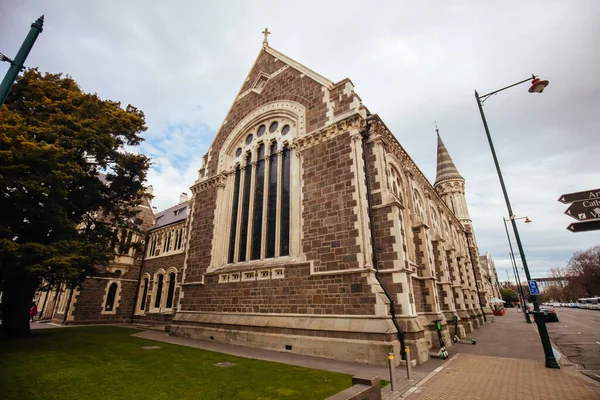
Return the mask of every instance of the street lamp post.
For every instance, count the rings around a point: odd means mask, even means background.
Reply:
[[[30,30],[13,61],[0,53],[0,61],[5,61],[10,63],[11,65],[6,73],[4,78],[0,84],[0,108],[8,95],[10,89],[21,70],[24,69],[24,63],[38,36],[42,32],[43,28],[44,17],[43,15],[31,25]]]
[[[524,292],[521,283],[516,262],[514,258],[514,254],[508,230],[506,224],[507,220],[503,218],[503,220],[506,232],[510,250],[510,256],[513,267],[513,271],[515,275],[516,282],[520,295],[522,301],[521,302],[523,306],[523,312],[525,315],[525,319],[527,323],[531,323],[529,313],[526,307],[524,306],[525,302]],[[521,217],[519,218],[513,218],[516,220],[525,218],[527,223],[531,222],[528,217]]]
[[[541,93],[548,84],[547,80],[541,80],[534,75],[532,77],[521,81],[500,89],[481,96],[475,90],[475,96],[490,147],[508,211],[518,248],[528,282],[532,280],[531,279],[523,247],[520,238],[514,216],[501,171],[491,137],[483,109],[483,102],[491,96],[509,88],[522,84],[532,79],[531,85],[529,89],[529,93]],[[549,368],[560,368],[554,356],[543,314],[540,310],[539,303],[536,295],[531,295],[534,306],[534,318],[536,322],[544,351],[546,360],[544,365]]]

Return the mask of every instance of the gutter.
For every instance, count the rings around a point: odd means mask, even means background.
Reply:
[[[374,220],[372,208],[372,194],[370,184],[369,170],[367,165],[366,148],[366,141],[369,136],[369,131],[371,126],[370,121],[367,120],[367,124],[365,130],[360,133],[362,137],[362,148],[364,169],[367,193],[367,202],[368,214],[370,225],[372,252],[372,261],[375,272],[375,276],[390,304],[390,312],[394,326],[396,327],[398,339],[400,343],[400,352],[402,360],[406,360],[405,342],[404,335],[396,319],[396,314],[395,303],[394,301],[380,279],[378,267],[378,259],[374,228]]]

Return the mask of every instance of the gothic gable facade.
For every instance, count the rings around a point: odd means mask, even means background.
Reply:
[[[398,363],[407,345],[420,364],[428,359],[431,350],[440,349],[435,323],[440,320],[447,345],[451,344],[449,322],[458,319],[460,336],[481,326],[488,297],[479,266],[479,255],[464,196],[464,182],[446,151],[438,146],[438,178],[432,186],[379,116],[366,109],[349,78],[335,83],[272,48],[265,42],[205,156],[189,200],[183,197],[178,205],[153,215],[153,224],[145,231],[144,250],[132,264],[127,276],[98,284],[98,293],[89,298],[95,307],[82,308],[79,295],[67,301],[78,316],[71,322],[99,320],[121,322],[129,316],[136,324],[166,326],[173,335],[369,364],[387,364],[387,353],[393,348]]]

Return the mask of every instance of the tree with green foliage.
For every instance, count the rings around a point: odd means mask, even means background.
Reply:
[[[517,292],[509,288],[504,287],[500,289],[502,300],[508,303],[516,302],[518,301],[518,297]]]
[[[0,111],[0,291],[2,295],[2,322],[0,333],[4,336],[21,336],[29,334],[28,310],[36,290],[43,280],[51,285],[65,284],[71,288],[77,286],[86,276],[96,272],[98,266],[106,265],[114,255],[113,237],[115,227],[135,229],[137,225],[135,206],[141,203],[145,192],[144,184],[150,161],[146,156],[129,152],[128,147],[139,145],[143,139],[140,135],[146,129],[144,113],[129,104],[124,110],[119,102],[101,99],[95,94],[84,93],[73,78],[59,74],[42,74],[36,69],[29,69],[17,80]]]

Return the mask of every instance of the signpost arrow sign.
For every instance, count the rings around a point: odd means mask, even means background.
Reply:
[[[594,220],[592,221],[582,222],[578,222],[570,224],[567,228],[569,230],[573,232],[581,232],[595,230],[600,230],[600,220]]]
[[[579,201],[573,203],[569,207],[565,212],[565,214],[570,216],[575,219],[579,221],[583,221],[596,219],[600,219],[600,198],[595,200],[591,200]]]
[[[577,201],[596,199],[600,199],[600,189],[591,190],[573,193],[564,194],[559,197],[558,201],[565,204],[571,203]]]

